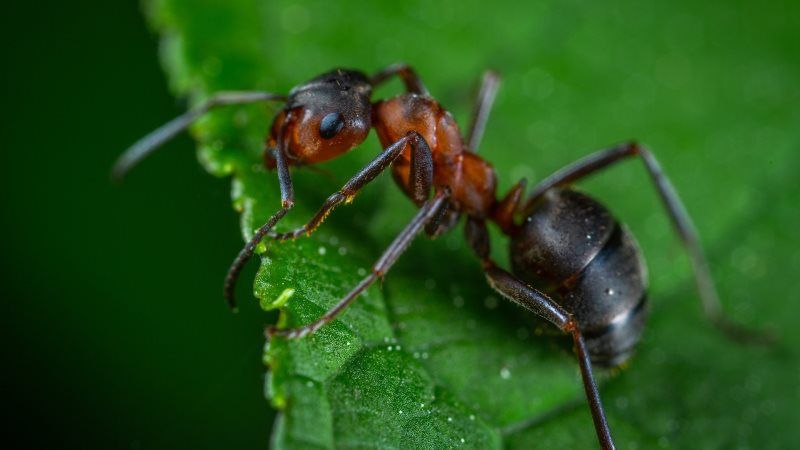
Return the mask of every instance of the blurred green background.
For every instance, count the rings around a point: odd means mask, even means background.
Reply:
[[[158,40],[148,29],[138,2],[21,2],[2,18],[7,62],[2,72],[4,96],[2,113],[3,273],[4,386],[9,399],[4,405],[17,420],[20,441],[31,448],[264,448],[273,416],[262,395],[263,368],[261,358],[263,316],[247,301],[238,315],[229,314],[221,298],[221,279],[241,243],[237,216],[230,207],[229,181],[208,176],[197,164],[190,139],[182,136],[153,164],[148,164],[119,187],[109,182],[109,168],[118,153],[146,131],[180,113],[186,106],[169,95],[157,58]]]
[[[221,278],[241,242],[237,216],[230,208],[229,181],[208,176],[195,161],[191,140],[184,136],[139,169],[120,188],[108,182],[108,169],[119,151],[144,133],[182,111],[185,106],[170,95],[157,59],[158,38],[149,31],[137,2],[82,1],[17,4],[0,18],[7,63],[2,71],[2,224],[4,383],[14,430],[29,448],[265,448],[273,413],[261,395],[264,370],[260,362],[262,325],[268,320],[252,302],[243,302],[240,314],[229,315],[220,298]],[[588,6],[581,2],[479,3],[474,1],[421,8],[417,3],[371,3],[363,8],[331,2],[267,2],[263,9],[271,70],[265,82],[281,90],[334,65],[355,65],[368,71],[400,59],[416,64],[432,91],[463,121],[470,104],[470,89],[484,67],[498,67],[507,77],[486,136],[486,156],[497,163],[504,188],[523,175],[534,181],[591,149],[635,136],[652,144],[696,218],[730,312],[743,322],[773,325],[783,333],[785,343],[763,371],[783,371],[779,386],[760,386],[764,378],[746,379],[731,395],[762,400],[749,415],[755,417],[800,399],[800,368],[797,363],[798,220],[800,32],[795,2],[671,2],[653,6],[632,2]],[[638,167],[629,166],[589,184],[640,236],[650,263],[653,290],[664,294],[656,312],[668,316],[668,300],[679,300],[690,312],[688,271]],[[800,417],[776,417],[773,429],[746,430],[750,435],[798,434],[788,426]],[[652,335],[669,335],[669,323],[653,318]],[[675,336],[676,346],[692,347],[695,338],[710,339],[700,336]],[[716,367],[681,366],[713,378]],[[729,427],[741,435],[743,422],[730,419]],[[742,370],[738,360],[728,371]],[[691,378],[678,386],[692,388]]]

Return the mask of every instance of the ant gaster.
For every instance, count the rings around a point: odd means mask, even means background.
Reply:
[[[496,197],[496,175],[491,164],[476,154],[499,83],[499,75],[489,70],[484,76],[466,140],[451,115],[430,95],[412,67],[397,63],[370,77],[357,70],[335,69],[295,88],[286,96],[260,92],[222,92],[140,140],[120,157],[112,173],[119,178],[144,157],[185,128],[206,111],[218,106],[265,101],[284,101],[271,127],[264,155],[266,167],[277,170],[281,193],[282,207],[259,228],[234,261],[225,280],[224,294],[230,306],[234,307],[234,287],[242,268],[262,239],[285,240],[311,234],[334,208],[353,199],[360,190],[390,166],[395,181],[420,210],[373,265],[371,272],[318,320],[295,329],[268,328],[268,337],[302,338],[329,323],[375,281],[382,278],[421,231],[433,237],[452,229],[462,215],[466,217],[465,232],[468,243],[481,262],[489,285],[504,297],[550,322],[572,338],[600,447],[615,448],[591,369],[592,363],[615,367],[630,357],[642,333],[647,314],[646,270],[634,237],[597,200],[569,188],[572,183],[629,157],[640,158],[673,224],[689,254],[705,314],[719,328],[736,338],[760,339],[724,317],[694,225],[651,151],[633,141],[595,152],[542,180],[524,200],[525,180],[519,181],[501,200]],[[340,156],[364,142],[371,128],[375,128],[384,150],[328,199],[306,224],[290,232],[276,233],[272,228],[295,205],[290,167],[314,164]],[[487,222],[494,222],[510,240],[512,272],[502,269],[490,257]],[[372,89],[396,75],[403,81],[407,92],[390,99],[371,103]]]

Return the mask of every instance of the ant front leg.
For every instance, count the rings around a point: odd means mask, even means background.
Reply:
[[[489,257],[490,249],[489,235],[484,221],[472,218],[468,218],[465,228],[468,243],[480,259],[489,285],[504,297],[550,322],[563,332],[572,336],[581,372],[584,387],[600,446],[604,449],[615,449],[614,444],[593,374],[591,363],[581,330],[572,316],[546,294],[530,286],[510,273],[501,268]]]
[[[662,170],[657,160],[650,150],[634,142],[629,142],[607,149],[598,151],[567,166],[548,177],[535,187],[524,208],[525,214],[529,213],[538,199],[551,188],[568,185],[630,157],[640,157],[651,180],[656,188],[669,217],[689,254],[697,286],[705,315],[721,331],[735,340],[753,343],[769,344],[776,338],[768,333],[754,332],[728,319],[723,312],[717,291],[695,227],[690,217],[671,183]]]
[[[232,264],[225,279],[224,295],[230,307],[235,307],[235,286],[241,271],[246,263],[252,256],[257,245],[267,236],[276,240],[286,240],[296,238],[304,234],[309,236],[339,204],[351,201],[364,186],[373,180],[388,167],[400,156],[407,145],[411,145],[411,174],[413,199],[421,205],[428,199],[433,179],[433,162],[430,148],[420,134],[412,131],[389,146],[347,182],[340,190],[329,196],[312,219],[302,226],[285,233],[274,233],[272,229],[294,204],[291,181],[285,157],[279,150],[275,152],[277,168],[281,187],[283,206],[259,229],[241,251]]]
[[[371,77],[370,82],[373,87],[376,87],[394,76],[398,76],[403,82],[406,87],[407,92],[427,96],[429,92],[413,68],[407,64],[403,63],[395,63],[381,70]]]
[[[256,231],[251,239],[237,255],[230,267],[224,281],[223,294],[230,309],[235,309],[236,305],[235,296],[235,287],[241,272],[247,262],[252,256],[258,244],[267,234],[294,206],[294,192],[288,162],[284,153],[283,146],[280,142],[278,148],[272,152],[276,162],[276,166],[281,194],[281,208],[276,212]]]
[[[412,186],[413,201],[418,205],[422,205],[428,198],[432,184],[433,176],[433,164],[431,150],[423,137],[418,133],[412,131],[389,146],[345,184],[340,190],[329,196],[313,217],[305,224],[293,230],[281,233],[269,232],[269,237],[276,240],[287,240],[297,238],[303,235],[309,236],[338,205],[349,202],[364,186],[376,177],[396,160],[408,144],[411,148],[411,159],[410,178]]]

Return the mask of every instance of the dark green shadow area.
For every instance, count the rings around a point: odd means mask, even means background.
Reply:
[[[230,207],[229,181],[208,176],[197,163],[190,139],[182,137],[138,170],[120,187],[109,182],[108,173],[115,156],[141,134],[179,113],[185,107],[169,95],[157,58],[158,39],[147,28],[137,2],[72,2],[18,3],[1,18],[5,59],[2,77],[2,197],[2,304],[4,409],[16,419],[10,424],[21,446],[31,448],[263,448],[268,437],[273,415],[262,395],[264,369],[260,361],[263,315],[255,314],[253,303],[246,303],[236,315],[229,313],[221,298],[221,278],[241,242],[237,217]]]

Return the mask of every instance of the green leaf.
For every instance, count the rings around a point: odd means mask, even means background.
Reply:
[[[465,124],[471,102],[470,93],[484,67],[496,67],[506,76],[481,152],[496,166],[504,190],[523,176],[533,182],[590,151],[634,136],[651,145],[681,194],[701,231],[728,313],[753,327],[771,325],[781,332],[782,344],[770,350],[737,346],[714,332],[702,318],[686,259],[638,162],[627,163],[582,185],[613,208],[638,236],[650,267],[652,316],[638,353],[625,371],[603,374],[602,394],[619,448],[781,448],[798,441],[798,341],[795,273],[799,268],[794,235],[798,218],[798,89],[797,31],[785,9],[798,6],[753,2],[699,4],[685,0],[658,7],[630,1],[618,5],[457,1],[433,2],[291,2],[158,0],[149,5],[150,19],[163,38],[162,55],[173,90],[195,102],[222,89],[261,89],[281,92],[334,66],[353,66],[370,72],[399,59],[413,63],[432,91]],[[596,440],[568,342],[537,334],[536,320],[502,301],[486,287],[480,270],[458,230],[437,241],[416,241],[381,286],[374,286],[336,321],[310,337],[292,342],[276,339],[266,351],[268,396],[282,413],[272,432],[276,448],[393,447],[420,448],[591,448]],[[281,326],[296,326],[319,317],[356,283],[415,210],[384,175],[348,206],[340,207],[312,238],[265,247],[254,291],[264,309],[279,309]],[[276,177],[261,167],[260,153],[273,107],[257,105],[214,112],[194,127],[202,163],[214,175],[233,175],[233,203],[241,213],[245,239],[279,206]],[[380,150],[374,137],[347,156],[323,167],[332,175],[296,170],[298,205],[280,227],[301,224],[329,194]],[[506,245],[496,234],[493,254],[505,262]],[[375,94],[378,98],[400,91],[395,83]]]

